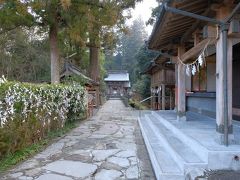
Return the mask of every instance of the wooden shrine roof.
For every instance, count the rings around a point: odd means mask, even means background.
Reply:
[[[69,76],[73,74],[77,75],[81,77],[86,80],[86,85],[93,86],[100,85],[98,84],[100,83],[96,82],[82,73],[81,70],[71,63],[67,61],[65,61],[64,67],[61,73],[60,72],[60,77],[61,79],[67,76]]]
[[[130,81],[129,77],[129,73],[127,71],[121,70],[119,71],[108,71],[108,76],[103,80],[106,82],[110,81],[114,81],[119,82],[119,81],[122,82],[128,82]]]
[[[154,59],[153,59],[147,67],[142,73],[143,74],[152,74],[157,71],[164,69],[170,70],[174,70],[174,66],[171,62],[170,59],[165,57],[160,54]]]
[[[192,33],[199,27],[204,26],[206,23],[193,18],[169,12],[166,11],[162,5],[160,8],[160,13],[151,35],[149,39],[148,44],[149,49],[157,50],[161,50],[165,52],[168,52],[172,54],[176,53],[176,46],[173,45],[181,43],[189,44],[190,48],[193,44],[193,41],[191,37]],[[204,16],[213,17],[215,13],[212,9],[212,5],[217,3],[220,4],[223,0],[180,0],[182,1],[176,0],[166,0],[162,2],[166,2],[169,7],[172,7]]]

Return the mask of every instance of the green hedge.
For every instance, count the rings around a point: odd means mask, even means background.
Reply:
[[[7,154],[16,152],[16,151],[26,147],[44,138],[49,132],[63,127],[67,121],[73,120],[82,117],[82,115],[86,113],[87,101],[87,97],[85,89],[81,86],[76,84],[70,85],[62,85],[34,84],[14,82],[7,82],[4,78],[0,78],[0,158]]]

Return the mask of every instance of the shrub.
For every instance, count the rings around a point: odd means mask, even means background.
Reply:
[[[60,84],[56,85],[40,84],[34,84],[14,82],[7,82],[4,78],[0,78],[0,159],[3,155],[15,152],[42,139],[49,132],[63,127],[67,121],[81,117],[86,112],[87,102],[86,90],[81,86],[76,84],[70,85],[66,85]]]
[[[133,108],[134,108],[138,110],[145,110],[148,108],[143,105],[138,101],[131,99],[129,101],[129,105]]]

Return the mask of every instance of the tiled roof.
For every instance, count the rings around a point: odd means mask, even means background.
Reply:
[[[129,81],[129,73],[125,72],[110,72],[109,74],[108,72],[108,77],[103,80],[107,81]]]

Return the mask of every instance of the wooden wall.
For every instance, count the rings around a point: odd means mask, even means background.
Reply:
[[[233,51],[233,119],[240,120],[240,44],[238,44],[234,46]]]
[[[159,70],[155,72],[154,72],[151,77],[151,81],[152,87],[155,86],[159,86],[161,84],[168,84],[172,85],[170,84],[174,85],[175,83],[175,72],[172,70]]]

